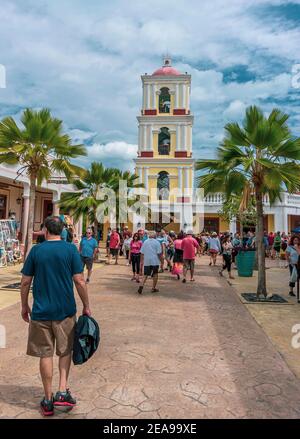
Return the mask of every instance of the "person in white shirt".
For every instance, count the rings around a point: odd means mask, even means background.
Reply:
[[[156,231],[149,231],[148,238],[143,244],[141,250],[141,264],[144,268],[144,276],[142,284],[139,288],[137,293],[142,294],[144,286],[149,276],[153,277],[153,282],[152,293],[160,291],[156,288],[158,280],[158,273],[159,267],[162,262],[162,247],[160,243],[156,238]]]
[[[208,248],[210,256],[210,261],[209,265],[211,266],[213,263],[214,267],[216,265],[217,255],[222,251],[220,241],[216,232],[213,232],[210,238],[209,237]]]

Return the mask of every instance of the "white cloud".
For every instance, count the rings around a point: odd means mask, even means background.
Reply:
[[[87,147],[88,156],[84,158],[77,159],[77,163],[82,166],[86,165],[90,162],[95,161],[101,161],[106,166],[118,167],[123,170],[128,170],[133,171],[134,167],[133,159],[137,157],[138,145],[130,144],[123,141],[117,142],[110,142],[106,144],[98,144],[96,143],[91,146]]]
[[[194,138],[194,155],[198,156],[205,150],[213,150],[222,134],[225,121],[243,111],[243,105],[259,104],[268,109],[275,99],[284,101],[291,91],[290,69],[298,53],[300,37],[300,27],[290,27],[282,16],[272,22],[256,12],[256,7],[289,4],[284,0],[228,0],[225,5],[223,0],[190,0],[186,2],[169,0],[151,0],[151,6],[148,2],[112,0],[108,2],[73,0],[53,0],[49,2],[38,0],[1,0],[0,63],[6,67],[7,79],[7,89],[0,89],[0,102],[3,108],[17,108],[16,113],[26,106],[39,107],[48,106],[56,116],[63,119],[73,139],[79,142],[96,143],[89,148],[91,157],[110,163],[127,166],[123,159],[130,160],[134,156],[128,145],[134,147],[137,141],[137,125],[136,116],[140,113],[142,89],[139,76],[145,72],[151,73],[161,64],[161,55],[168,50],[178,62],[174,63],[182,72],[187,71],[192,74],[192,110],[195,115]],[[233,68],[237,65],[244,65],[256,78],[248,82],[238,81],[235,72],[231,77],[231,82],[225,82],[222,70]],[[122,145],[109,150],[106,145]],[[299,113],[299,109],[293,108],[293,116]],[[288,100],[284,108],[290,110]],[[272,63],[280,66],[275,69]]]
[[[246,107],[245,103],[239,100],[236,100],[232,101],[223,113],[226,119],[231,120],[240,119],[244,115]]]

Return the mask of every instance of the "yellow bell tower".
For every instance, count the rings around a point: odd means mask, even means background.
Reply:
[[[135,160],[136,173],[148,194],[151,210],[160,213],[164,211],[164,206],[170,205],[171,217],[176,218],[175,222],[159,220],[161,226],[177,231],[192,225],[193,211],[194,160],[192,156],[192,137],[193,117],[190,110],[191,76],[186,73],[182,74],[172,66],[171,57],[167,56],[163,58],[163,65],[151,75],[141,75],[143,90],[141,115],[137,117],[139,133],[138,142],[138,156]],[[182,208],[184,203],[184,213]]]

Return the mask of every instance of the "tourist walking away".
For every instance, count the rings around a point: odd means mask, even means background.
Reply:
[[[138,233],[135,233],[131,241],[130,245],[129,260],[132,265],[132,267],[133,275],[131,280],[134,281],[134,280],[139,283],[140,281],[139,277],[140,277],[141,255],[141,248],[143,243],[142,242],[139,238],[139,237]]]
[[[221,253],[221,248],[220,241],[216,232],[213,232],[208,242],[208,248],[210,256],[210,261],[209,263],[210,267],[213,263],[214,267],[216,265],[217,257],[218,253]]]
[[[184,239],[184,235],[183,232],[180,232],[177,237],[174,241],[174,250],[173,265],[172,274],[177,276],[177,279],[180,280],[180,275],[182,274],[183,270],[183,259],[182,240]]]
[[[295,235],[291,237],[289,244],[286,249],[286,258],[289,265],[290,274],[289,289],[289,295],[295,297],[293,290],[297,281],[297,277],[299,276],[299,271],[300,263],[299,265],[300,257],[299,259],[300,253],[300,241],[299,237]]]
[[[130,245],[132,241],[133,238],[130,236],[128,236],[124,239],[123,244],[123,254],[125,255],[127,262],[127,264],[125,265],[129,266],[130,264]]]
[[[162,249],[162,253],[161,264],[159,272],[162,273],[164,272],[164,263],[166,259],[166,253],[169,243],[169,242],[166,236],[166,232],[163,230],[161,230],[158,235],[157,237],[157,241],[161,244]]]
[[[274,249],[274,253],[276,258],[279,258],[280,254],[281,244],[281,235],[279,231],[278,231],[275,236],[274,241],[273,247]]]
[[[153,280],[152,291],[154,293],[160,291],[155,287],[157,287],[158,277],[158,273],[159,267],[162,262],[162,246],[156,238],[156,231],[149,231],[148,235],[148,239],[144,242],[141,248],[141,264],[144,268],[144,273],[143,282],[138,291],[139,294],[142,294],[145,285],[148,277],[151,276]]]
[[[186,284],[186,275],[188,270],[190,270],[190,280],[194,282],[194,271],[196,252],[200,255],[200,249],[199,245],[197,241],[193,236],[193,232],[194,231],[190,230],[186,233],[187,236],[182,240],[181,247],[183,251],[183,278],[182,282]]]
[[[83,271],[84,269],[85,265],[88,271],[86,282],[87,283],[89,283],[91,278],[93,266],[94,259],[98,250],[98,244],[97,240],[93,237],[93,233],[91,228],[88,228],[86,232],[86,236],[82,238],[81,242],[80,243],[79,249],[83,266]]]
[[[40,372],[43,384],[45,395],[40,405],[43,415],[50,416],[54,414],[54,408],[67,407],[71,408],[75,406],[76,402],[68,387],[68,380],[70,369],[76,319],[76,306],[73,288],[73,280],[83,305],[82,314],[91,316],[86,285],[84,281],[82,262],[77,247],[60,239],[63,228],[63,224],[59,217],[53,216],[45,219],[45,233],[46,241],[33,247],[30,252],[25,262],[22,270],[21,293],[21,300],[22,306],[21,313],[23,320],[29,324],[29,330],[27,350],[27,355],[40,358]],[[59,359],[59,388],[54,397],[52,391],[53,363],[54,349]],[[31,311],[28,303],[29,291],[33,279],[33,306]]]
[[[110,250],[108,263],[110,264],[111,262],[111,258],[114,257],[115,259],[115,265],[118,265],[118,259],[119,255],[120,245],[121,240],[120,239],[120,235],[117,230],[118,229],[114,229],[111,234],[110,236],[110,240],[109,244]]]
[[[230,279],[234,279],[234,278],[231,273],[232,258],[233,246],[230,237],[230,235],[226,235],[223,239],[221,246],[222,247],[223,265],[222,269],[219,272],[220,276],[223,276],[223,272],[226,268]]]

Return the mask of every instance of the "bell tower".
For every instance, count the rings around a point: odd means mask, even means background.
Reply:
[[[182,74],[172,66],[172,59],[166,55],[163,59],[163,65],[150,75],[146,74],[141,76],[143,93],[141,115],[137,117],[139,134],[138,139],[138,156],[135,161],[136,173],[148,194],[152,209],[162,210],[163,203],[171,203],[174,214],[178,210],[180,205],[185,204],[185,210],[190,211],[187,216],[192,218],[192,205],[194,174],[194,160],[192,156],[192,138],[193,116],[190,111],[191,76],[186,73]],[[185,219],[180,220],[181,229],[186,224],[191,224],[191,219]],[[178,190],[176,195],[174,189]],[[176,229],[175,224],[172,230]]]

